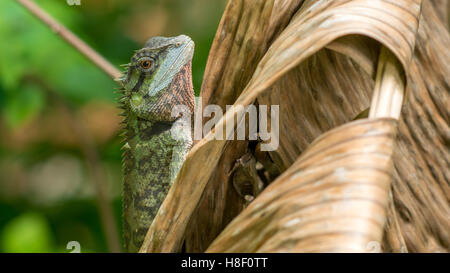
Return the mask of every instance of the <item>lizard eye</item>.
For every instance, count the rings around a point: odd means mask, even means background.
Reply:
[[[147,70],[151,68],[153,63],[151,59],[147,58],[143,59],[139,62],[140,67],[145,70]]]

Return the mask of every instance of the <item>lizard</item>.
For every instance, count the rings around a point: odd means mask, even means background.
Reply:
[[[124,244],[125,250],[129,252],[137,252],[140,248],[147,232],[178,173],[188,152],[192,146],[191,119],[183,117],[190,117],[194,110],[195,98],[192,81],[192,61],[194,50],[194,43],[190,37],[183,35],[175,37],[152,37],[147,41],[142,49],[136,51],[122,76],[119,80],[121,84],[121,93],[120,106],[123,110],[123,116],[125,143],[123,147],[123,173],[124,177],[123,200],[123,222]],[[174,107],[182,105],[184,110],[176,115],[171,114]]]

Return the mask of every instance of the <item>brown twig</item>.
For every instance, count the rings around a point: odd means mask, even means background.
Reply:
[[[102,226],[106,239],[109,251],[114,253],[121,252],[121,246],[119,233],[117,227],[117,223],[113,211],[110,199],[106,191],[106,180],[105,173],[101,165],[98,152],[90,134],[87,131],[80,120],[75,115],[72,108],[67,101],[56,92],[43,80],[33,75],[28,74],[23,77],[23,81],[25,81],[39,86],[52,101],[62,109],[64,117],[68,120],[67,124],[72,128],[80,147],[86,159],[87,166],[92,180],[94,184],[99,212]]]
[[[106,193],[106,189],[105,174],[100,165],[98,153],[90,137],[82,126],[81,122],[76,118],[65,100],[59,96],[44,82],[40,79],[32,76],[27,76],[25,79],[41,86],[46,92],[64,111],[64,115],[70,120],[69,124],[73,128],[87,161],[89,170],[96,189],[99,209],[102,224],[110,252],[121,252],[120,239],[112,207]],[[111,78],[115,80],[121,76],[121,72],[103,57],[68,29],[61,24],[52,17],[31,0],[16,0],[40,20],[48,26],[58,35],[82,54]]]
[[[31,0],[16,0],[34,15],[48,26],[58,35],[80,52],[89,60],[92,62],[114,80],[121,76],[121,72],[103,57],[68,29],[58,22],[52,17]]]

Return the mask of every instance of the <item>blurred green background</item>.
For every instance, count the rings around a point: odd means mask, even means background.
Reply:
[[[82,252],[107,252],[111,250],[99,210],[98,193],[95,183],[99,183],[111,199],[114,218],[112,222],[105,221],[108,230],[114,230],[114,224],[121,241],[121,156],[120,119],[116,105],[115,83],[28,12],[14,0],[1,0],[0,5],[0,239],[0,252],[71,252],[65,248],[69,241],[79,241]],[[116,66],[127,63],[134,50],[139,49],[148,38],[155,35],[170,36],[185,34],[191,36],[196,43],[193,70],[195,91],[199,91],[209,50],[227,0],[81,0],[81,6],[70,6],[63,0],[41,0],[35,2],[70,29]]]

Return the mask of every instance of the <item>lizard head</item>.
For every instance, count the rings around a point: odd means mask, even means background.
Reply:
[[[132,112],[141,119],[159,121],[173,121],[177,118],[171,117],[172,108],[177,105],[186,105],[192,112],[194,107],[194,95],[191,74],[191,66],[194,49],[194,43],[188,36],[182,35],[175,37],[153,37],[148,40],[143,48],[137,51],[132,57],[125,75],[121,81],[124,88],[124,101],[128,108]]]

